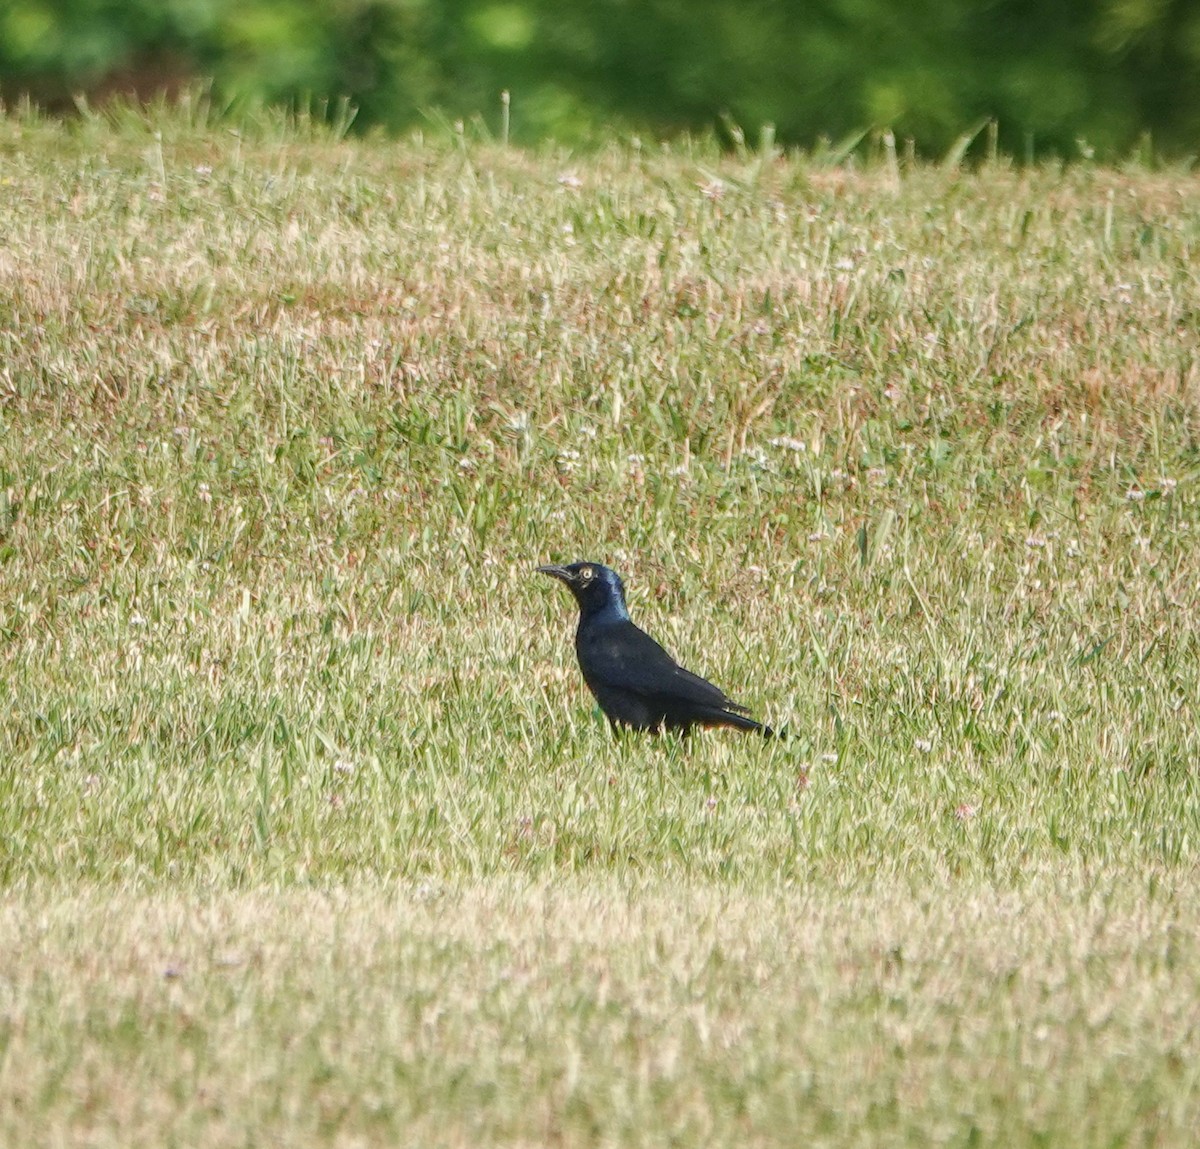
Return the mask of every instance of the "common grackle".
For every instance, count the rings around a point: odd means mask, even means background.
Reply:
[[[728,726],[772,737],[777,732],[747,716],[747,709],[731,701],[720,688],[683,668],[652,638],[633,623],[626,606],[623,583],[614,570],[595,562],[579,562],[569,565],[542,565],[536,571],[563,581],[571,591],[581,609],[575,642],[579,664],[586,682],[614,729],[622,725],[641,730],[680,730],[686,733],[694,726]]]

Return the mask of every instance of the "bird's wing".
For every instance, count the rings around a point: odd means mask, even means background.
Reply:
[[[680,666],[659,643],[631,622],[623,621],[597,630],[586,637],[580,653],[581,666],[586,664],[588,674],[600,683],[648,697],[673,699],[724,710],[743,711],[747,709],[734,703],[714,684]]]

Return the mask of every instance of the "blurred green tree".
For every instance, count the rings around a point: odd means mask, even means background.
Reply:
[[[710,130],[727,115],[751,131],[770,120],[780,141],[801,143],[885,126],[935,152],[983,117],[997,118],[1005,147],[1023,151],[1027,140],[1071,155],[1081,139],[1104,154],[1131,148],[1145,130],[1170,151],[1194,150],[1200,123],[1200,5],[1191,0],[918,0],[900,7],[889,0],[592,0],[568,5],[548,0],[7,0],[0,9],[0,90],[9,101],[24,92],[53,108],[68,107],[73,93],[146,95],[209,78],[221,96],[294,101],[347,96],[359,110],[358,123],[403,130],[434,109],[452,118],[480,114],[494,123],[501,89],[512,91],[514,137],[578,142],[616,130],[667,133],[681,129]]]

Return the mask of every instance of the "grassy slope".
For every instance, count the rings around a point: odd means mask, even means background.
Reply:
[[[1105,171],[843,172],[805,162],[616,148],[586,161],[470,147],[340,142],[271,126],[236,134],[175,115],[62,129],[16,118],[0,121],[0,726],[0,878],[6,888],[0,970],[0,1141],[17,1145],[44,1127],[87,1143],[281,1141],[392,1144],[410,1128],[426,1142],[855,1143],[1186,1144],[1200,1123],[1197,750],[1198,204],[1194,177]],[[680,744],[611,739],[583,693],[569,645],[572,609],[561,589],[529,573],[536,561],[605,558],[625,573],[635,614],[679,655],[795,736],[782,745],[714,733]]]

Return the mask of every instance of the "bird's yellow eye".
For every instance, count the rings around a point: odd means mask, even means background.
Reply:
[[[586,566],[580,570],[580,576],[583,581],[590,581],[593,577],[594,573],[593,568],[589,566]]]

